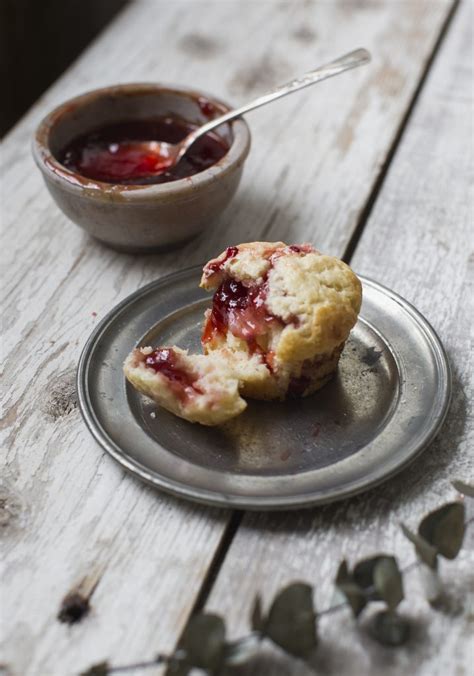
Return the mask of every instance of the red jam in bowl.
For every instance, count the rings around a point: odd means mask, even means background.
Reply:
[[[211,132],[196,141],[187,153],[176,166],[170,168],[166,157],[142,147],[138,144],[134,148],[134,142],[147,141],[159,141],[176,144],[197,127],[179,118],[169,116],[155,119],[125,121],[103,126],[83,135],[77,137],[59,153],[58,159],[67,169],[93,180],[117,184],[140,185],[164,183],[188,177],[203,171],[218,162],[229,150],[228,144],[219,136]]]

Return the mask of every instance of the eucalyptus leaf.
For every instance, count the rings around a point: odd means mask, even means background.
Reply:
[[[469,497],[474,498],[474,485],[466,483],[462,481],[458,480],[453,480],[451,483],[456,490],[462,494]]]
[[[402,576],[395,558],[391,556],[381,559],[375,566],[373,575],[374,585],[379,595],[386,603],[390,610],[394,610],[404,597],[403,582]]]
[[[384,554],[380,554],[360,561],[354,566],[353,575],[354,582],[365,592],[367,600],[381,600],[379,590],[375,588],[374,579],[374,572],[377,564],[387,558],[393,558]]]
[[[251,627],[254,631],[264,633],[264,621],[262,607],[261,598],[258,594],[255,599],[251,615]]]
[[[192,617],[185,629],[179,644],[179,648],[185,652],[185,658],[184,662],[188,665],[210,671],[215,671],[222,665],[225,651],[225,625],[223,619],[217,615],[201,613]]]
[[[335,583],[336,586],[343,595],[352,610],[355,617],[358,617],[366,605],[367,601],[364,591],[356,584],[348,568],[347,562],[343,560],[340,565],[336,576]]]
[[[417,533],[437,550],[439,554],[448,559],[454,559],[459,552],[463,541],[465,529],[464,518],[465,520],[465,509],[463,503],[459,502],[451,502],[429,513],[421,522]]]
[[[410,626],[407,620],[396,613],[391,611],[381,611],[374,615],[371,622],[370,631],[373,637],[380,643],[386,646],[396,647],[406,643],[410,634]]]
[[[275,598],[271,606],[265,625],[265,633],[271,640],[290,654],[304,659],[309,657],[317,644],[315,611],[313,605],[313,591],[311,586],[303,583],[293,583],[282,590]]]
[[[107,676],[109,673],[109,664],[107,661],[103,661],[94,665],[87,670],[83,672],[81,672],[80,676]]]
[[[412,532],[402,523],[401,526],[402,531],[407,538],[415,545],[415,550],[419,559],[430,568],[436,571],[437,565],[437,550],[432,546],[421,536]]]

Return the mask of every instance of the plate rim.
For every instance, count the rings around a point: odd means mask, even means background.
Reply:
[[[436,365],[436,370],[443,387],[438,390],[442,395],[439,403],[440,411],[434,422],[410,454],[394,467],[384,471],[383,467],[380,475],[371,476],[367,481],[360,480],[357,486],[341,490],[335,493],[335,489],[323,493],[287,496],[263,496],[248,498],[209,490],[205,488],[191,487],[187,484],[150,470],[144,465],[132,458],[101,428],[89,395],[88,380],[89,366],[94,350],[101,335],[122,310],[157,286],[185,277],[200,274],[203,265],[196,265],[161,276],[131,293],[109,310],[90,334],[81,352],[77,367],[76,382],[79,410],[87,428],[97,443],[124,469],[149,485],[178,497],[209,506],[257,511],[276,511],[308,508],[344,500],[376,487],[400,472],[420,456],[437,435],[445,420],[450,406],[452,394],[452,372],[448,356],[442,342],[434,328],[415,306],[393,290],[367,276],[357,274],[362,283],[386,295],[406,311],[428,340]]]

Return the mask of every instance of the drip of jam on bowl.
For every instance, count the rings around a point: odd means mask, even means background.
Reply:
[[[226,142],[212,131],[196,141],[177,165],[169,167],[169,159],[166,155],[139,145],[144,141],[159,141],[174,144],[180,142],[197,126],[176,117],[168,116],[153,119],[129,120],[102,126],[75,138],[59,153],[58,160],[68,169],[90,179],[115,184],[144,185],[165,183],[192,176],[212,166],[225,156],[229,148]]]

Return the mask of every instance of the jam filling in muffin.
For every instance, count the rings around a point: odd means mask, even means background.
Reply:
[[[196,374],[179,366],[177,354],[173,348],[160,348],[155,350],[146,356],[144,362],[146,367],[153,370],[155,373],[159,373],[166,377],[169,382],[169,386],[175,393],[183,401],[192,396],[204,393],[196,384],[198,377]]]
[[[176,415],[192,422],[198,422],[205,425],[217,425],[241,413],[247,406],[246,401],[239,394],[238,381],[222,356],[217,354],[212,360],[204,355],[191,355],[178,347],[154,349],[150,347],[133,349],[124,364],[124,372],[127,379],[138,391]]]
[[[267,334],[269,324],[284,326],[282,319],[272,314],[266,305],[266,299],[268,291],[268,274],[279,257],[286,255],[311,253],[316,251],[311,245],[294,245],[271,248],[262,252],[263,257],[267,259],[270,267],[260,283],[248,282],[244,283],[231,278],[224,279],[214,294],[212,308],[207,317],[202,336],[202,342],[203,346],[212,341],[217,334],[224,336],[229,331],[235,336],[246,341],[250,352],[260,351],[265,359],[265,354],[257,339]],[[204,286],[209,285],[215,275],[222,275],[225,263],[239,254],[239,247],[227,247],[222,257],[208,263],[204,268],[203,272]],[[271,355],[268,362],[271,370]],[[292,323],[296,322],[298,318],[292,318]]]

